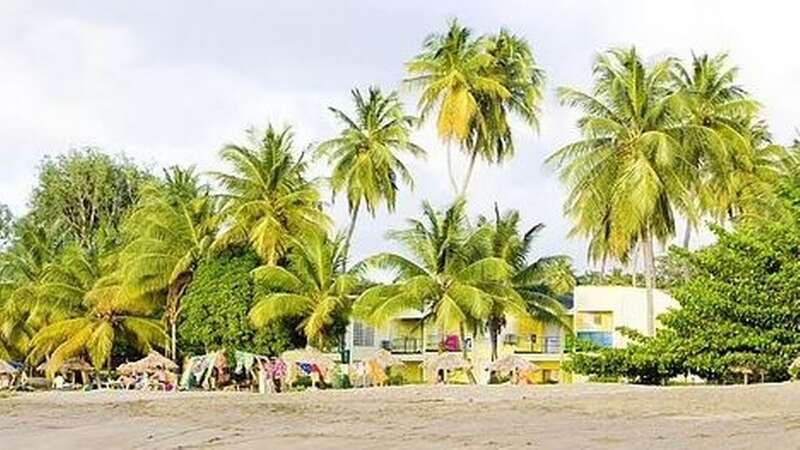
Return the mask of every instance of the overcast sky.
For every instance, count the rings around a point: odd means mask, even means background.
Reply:
[[[23,214],[41,157],[85,146],[97,146],[113,153],[124,153],[154,168],[176,164],[195,164],[202,170],[219,169],[218,150],[224,143],[242,141],[245,128],[273,123],[294,125],[299,146],[334,136],[338,125],[325,107],[350,108],[349,89],[375,84],[387,89],[397,89],[404,75],[402,64],[416,54],[425,35],[444,29],[448,18],[455,17],[479,33],[492,33],[504,26],[528,38],[548,80],[540,134],[519,126],[514,129],[518,156],[503,167],[479,167],[469,193],[471,212],[488,213],[496,199],[502,208],[520,208],[527,223],[544,222],[547,226],[538,243],[539,254],[563,253],[572,256],[577,267],[585,267],[585,242],[566,238],[570,225],[562,215],[564,192],[553,172],[543,166],[544,157],[576,137],[574,112],[556,104],[553,91],[560,85],[589,88],[593,55],[611,46],[636,44],[645,55],[689,57],[690,53],[727,51],[741,70],[741,81],[762,103],[776,139],[789,142],[800,119],[800,59],[796,55],[798,6],[782,1],[515,1],[297,1],[150,1],[122,2],[92,1],[1,1],[0,13],[0,203],[7,203],[16,214]],[[417,181],[416,190],[402,192],[396,214],[362,219],[356,237],[355,256],[362,256],[383,247],[384,233],[418,211],[423,198],[443,206],[450,198],[443,148],[428,127],[416,134],[416,140],[430,152],[428,160],[411,164]],[[333,211],[341,227],[345,222],[344,203],[338,201]],[[415,105],[412,95],[402,94],[410,109]]]

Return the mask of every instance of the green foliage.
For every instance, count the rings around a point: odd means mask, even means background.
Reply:
[[[248,245],[261,257],[265,264],[276,265],[289,249],[292,237],[307,231],[329,228],[330,220],[322,209],[319,191],[314,183],[305,178],[307,166],[303,153],[296,157],[293,145],[293,135],[290,128],[276,129],[270,125],[261,137],[253,129],[249,133],[249,146],[227,145],[221,152],[222,159],[232,167],[230,172],[213,174],[222,187],[223,213],[224,222],[216,241],[216,248],[224,248]]]
[[[201,354],[207,351],[223,348],[230,349],[241,349],[267,355],[276,355],[287,349],[304,346],[305,342],[302,336],[297,330],[297,321],[286,320],[272,323],[256,331],[250,325],[248,313],[254,303],[254,294],[255,288],[251,278],[251,271],[260,265],[259,258],[252,252],[230,251],[203,261],[199,266],[182,302],[182,317],[178,331],[179,344],[186,354]]]
[[[716,244],[694,253],[673,248],[673,256],[689,268],[690,275],[671,290],[682,308],[664,314],[659,318],[665,327],[654,337],[632,336],[634,342],[625,350],[604,350],[600,352],[574,355],[571,365],[578,373],[625,376],[637,382],[656,383],[676,375],[689,372],[712,382],[736,381],[738,369],[747,368],[769,380],[786,380],[790,364],[800,353],[800,302],[796,294],[800,286],[800,263],[796,260],[800,247],[800,188],[788,188],[783,195],[786,213],[781,219],[774,218],[742,224],[733,233],[715,227],[718,240]]]
[[[0,204],[0,250],[3,250],[7,246],[11,239],[12,235],[14,220],[13,216],[9,208],[5,204]]]
[[[95,149],[88,149],[76,150],[54,157],[46,157],[42,162],[37,184],[34,189],[30,205],[30,220],[38,224],[53,223],[59,235],[75,241],[85,249],[110,248],[119,243],[119,228],[129,208],[137,202],[141,187],[153,177],[126,157],[112,157]]]
[[[254,326],[261,327],[272,322],[288,318],[300,318],[303,332],[308,342],[325,349],[343,334],[359,280],[356,276],[342,271],[344,259],[341,239],[331,240],[321,233],[312,233],[300,236],[293,240],[292,249],[288,255],[287,267],[263,266],[253,270],[253,276],[258,286],[263,289],[264,293],[257,293],[257,302],[250,312],[249,316]]]

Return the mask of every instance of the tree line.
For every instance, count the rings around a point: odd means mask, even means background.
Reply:
[[[558,255],[534,259],[533,246],[542,224],[524,224],[519,211],[496,208],[472,219],[465,211],[476,163],[507,164],[515,154],[513,117],[532,130],[538,129],[545,76],[527,40],[507,30],[481,36],[453,20],[444,32],[426,38],[419,53],[407,64],[403,85],[419,95],[415,115],[409,114],[398,93],[374,87],[353,90],[351,108],[329,108],[341,131],[313,148],[299,150],[290,127],[250,129],[244,141],[221,148],[222,170],[201,175],[192,166],[175,166],[156,174],[124,157],[113,157],[91,148],[43,160],[27,213],[15,219],[1,209],[0,357],[47,363],[51,373],[68,357],[87,357],[97,368],[157,346],[178,359],[183,343],[192,350],[244,342],[275,352],[292,345],[335,346],[351,317],[379,326],[409,307],[425,313],[424,326],[489,333],[496,355],[497,339],[507,317],[567,324],[559,295],[571,292],[576,282],[568,259]],[[794,170],[794,153],[773,143],[756,101],[738,84],[737,71],[724,56],[695,55],[688,64],[670,57],[646,63],[635,48],[606,50],[596,57],[591,90],[558,89],[560,101],[583,112],[577,124],[582,138],[555,151],[548,160],[570,191],[564,209],[575,225],[571,234],[588,239],[591,262],[630,264],[641,251],[652,326],[652,291],[656,284],[655,245],[673,239],[678,216],[687,220],[685,242],[707,220],[730,227],[779,210],[775,183]],[[415,184],[407,163],[428,153],[413,140],[416,127],[433,123],[446,152],[453,203],[440,210],[425,202],[419,217],[409,219],[405,228],[387,234],[403,248],[403,253],[380,253],[352,262],[349,253],[360,215],[394,210],[398,196]],[[341,231],[335,226],[322,199],[326,189],[346,200],[351,220]],[[307,169],[314,160],[328,164],[326,180],[311,179]],[[451,165],[454,151],[469,161],[465,173],[457,174]],[[373,282],[374,271],[391,272],[391,283]]]

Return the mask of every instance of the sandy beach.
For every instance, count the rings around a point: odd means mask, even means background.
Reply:
[[[243,393],[210,393],[198,392],[171,394],[147,392],[49,392],[17,395],[0,399],[0,434],[3,448],[225,448],[370,449],[521,448],[679,449],[684,448],[725,449],[800,449],[800,383],[744,386],[664,388],[620,385],[574,385],[521,387],[503,386],[414,386],[343,391],[321,391],[265,396]]]

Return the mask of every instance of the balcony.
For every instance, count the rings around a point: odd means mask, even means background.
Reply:
[[[560,354],[563,350],[563,346],[561,336],[557,335],[542,336],[540,335],[520,335],[506,334],[503,340],[503,345],[509,345],[514,347],[514,353],[521,354]]]
[[[380,342],[382,347],[394,354],[417,354],[422,353],[422,343],[420,338],[414,337],[402,337]],[[426,339],[425,346],[425,352],[439,352],[442,347],[447,351],[460,351],[461,347],[458,339],[450,339],[446,342],[442,342],[435,336],[430,336]]]

